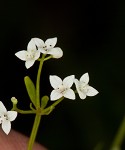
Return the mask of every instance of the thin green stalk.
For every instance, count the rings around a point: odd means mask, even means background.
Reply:
[[[12,107],[11,111],[16,111],[21,114],[36,114],[36,110],[33,108],[31,107],[33,106],[29,106],[33,109],[29,110],[22,110],[17,108],[17,104],[14,104],[13,102],[13,109]]]
[[[51,108],[51,106],[54,107],[60,103],[64,98],[63,96],[62,98],[61,98],[55,102],[50,106]]]
[[[38,128],[40,124],[41,119],[41,115],[37,114],[36,114],[33,126],[32,130],[29,141],[28,145],[28,149],[26,150],[32,150],[34,142],[35,142],[35,139],[37,134]]]
[[[62,98],[61,98],[53,103],[53,104],[48,107],[42,111],[42,114],[44,114],[50,110],[52,108],[53,108],[61,102],[64,98],[63,96]]]
[[[40,62],[38,71],[37,75],[36,86],[36,105],[38,109],[40,106],[40,77],[41,73],[44,60],[45,56],[45,54],[43,54],[41,59]]]
[[[17,108],[13,110],[16,111],[21,114],[36,114],[36,112],[32,110],[21,110]]]
[[[36,109],[38,110],[40,107],[40,78],[43,65],[44,59],[46,55],[44,54],[43,53],[41,60],[40,58],[40,62],[37,75],[36,84]],[[40,114],[36,114],[33,126],[30,137],[28,145],[28,150],[32,150],[34,142],[35,142],[35,140],[37,133],[41,118],[41,115]]]
[[[115,150],[116,148],[120,148],[122,143],[125,136],[125,117],[124,117],[120,126],[114,140],[112,145],[111,150]]]
[[[52,58],[51,54],[50,56],[46,57],[44,60],[44,61],[48,60]]]

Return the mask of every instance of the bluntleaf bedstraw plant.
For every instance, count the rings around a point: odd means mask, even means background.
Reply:
[[[15,56],[16,56],[23,61],[25,61],[25,67],[28,69],[34,65],[35,61],[39,61],[39,66],[37,75],[36,84],[33,83],[29,76],[24,77],[25,84],[29,97],[31,101],[30,106],[30,110],[22,110],[17,107],[18,100],[14,97],[11,98],[12,104],[13,104],[13,108],[9,111],[8,112],[4,105],[0,100],[0,123],[2,126],[3,131],[8,135],[11,129],[11,121],[15,120],[17,116],[17,113],[24,114],[35,114],[35,118],[32,130],[29,141],[27,150],[32,150],[33,144],[34,144],[37,133],[41,118],[44,115],[49,115],[58,104],[65,98],[73,100],[75,100],[75,93],[77,93],[78,92],[80,98],[85,100],[86,96],[94,96],[99,93],[98,92],[97,90],[90,86],[89,85],[89,74],[87,73],[83,74],[79,80],[75,78],[75,75],[71,75],[66,77],[62,80],[61,78],[56,75],[50,75],[49,79],[50,81],[51,86],[54,88],[49,96],[44,95],[46,96],[41,97],[40,88],[40,83],[41,73],[44,61],[46,61],[52,58],[60,58],[63,56],[63,52],[60,47],[55,47],[55,46],[57,42],[57,38],[50,38],[45,41],[45,42],[42,40],[38,38],[32,38],[28,44],[27,49],[28,50],[23,50],[16,53]],[[54,101],[51,106],[47,106],[49,100]],[[75,92],[71,88],[74,83],[76,86]]]

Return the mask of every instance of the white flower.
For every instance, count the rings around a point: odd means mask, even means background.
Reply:
[[[63,56],[63,51],[60,49],[62,48],[56,47],[55,46],[57,42],[57,38],[56,37],[54,38],[50,38],[45,41],[45,43],[42,39],[36,38],[32,38],[32,41],[33,39],[39,51],[44,54],[48,54],[52,55],[53,58],[59,58]]]
[[[76,78],[75,81],[76,88],[80,98],[83,99],[85,99],[87,95],[88,96],[94,96],[99,93],[97,90],[90,86],[89,87],[88,81],[89,83],[89,77],[88,73],[86,73],[82,75],[80,79],[80,80],[79,82]]]
[[[40,56],[40,52],[38,51],[36,46],[34,42],[35,41],[31,39],[29,43],[28,42],[27,50],[23,50],[16,53],[15,54],[18,58],[24,61],[25,61],[25,65],[27,69],[31,67]]]
[[[53,100],[57,100],[62,97],[68,98],[69,99],[73,99],[74,101],[75,97],[75,94],[73,90],[71,88],[72,84],[73,86],[74,79],[74,75],[69,76],[67,77],[62,81],[63,80],[59,77],[55,75],[50,75],[50,82],[51,86],[55,89],[51,92],[50,99]]]
[[[11,129],[11,121],[14,121],[15,120],[17,116],[17,112],[15,111],[7,111],[7,110],[1,101],[0,102],[0,124],[2,124],[2,128],[4,132],[8,135]]]

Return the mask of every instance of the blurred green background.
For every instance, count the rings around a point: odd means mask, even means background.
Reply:
[[[28,48],[26,47],[31,38],[36,37],[43,39],[44,41],[48,38],[57,37],[58,39],[57,46],[61,47],[65,55],[60,59],[56,60],[52,59],[45,63],[44,65],[41,82],[41,95],[47,94],[49,95],[52,89],[48,79],[50,75],[59,75],[62,79],[69,75],[75,74],[78,79],[85,73],[88,72],[90,76],[90,85],[97,89],[100,93],[94,97],[87,97],[84,101],[79,99],[79,96],[75,101],[65,100],[48,116],[44,116],[40,125],[38,135],[36,140],[50,150],[98,150],[94,148],[102,145],[104,150],[108,150],[111,145],[115,135],[124,116],[125,109],[125,98],[124,94],[125,76],[125,14],[125,1],[101,0],[72,1],[40,0],[8,0],[4,1],[1,1],[0,10],[0,39],[1,43],[0,56],[1,56],[0,63],[1,94],[0,98],[3,103],[9,107],[6,108],[11,109],[11,103],[10,99],[13,95],[18,99],[20,108],[25,109],[29,109],[29,100],[23,80],[24,76],[29,75],[35,83],[38,63],[28,70],[24,67],[24,63],[14,56],[15,52]],[[30,135],[30,133],[34,119],[32,115],[20,115],[19,113],[17,120],[11,125],[14,129],[28,136]],[[123,140],[122,149],[125,150],[125,145]]]

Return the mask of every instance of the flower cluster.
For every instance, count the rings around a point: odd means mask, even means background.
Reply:
[[[77,92],[78,92],[79,96],[81,99],[85,99],[87,95],[88,96],[94,96],[98,94],[98,91],[92,87],[88,85],[89,79],[89,75],[90,74],[86,73],[81,76],[80,80],[74,78],[76,77],[73,75],[67,77],[62,81],[63,80],[59,77],[54,75],[52,76],[50,76],[50,82],[51,86],[55,89],[51,92],[50,98],[52,101],[57,100],[62,97],[63,97],[74,100],[75,98],[75,92],[71,89],[71,85],[72,87],[73,83],[75,83]]]
[[[14,54],[18,57],[18,58],[24,61],[25,61],[25,65],[27,69],[31,67],[40,56],[40,53],[46,54],[50,54],[53,58],[59,58],[63,56],[63,51],[60,49],[62,48],[56,47],[55,46],[57,42],[57,38],[56,37],[54,38],[50,38],[45,41],[45,42],[42,40],[38,38],[32,38],[28,44],[27,49],[28,50],[22,50]]]
[[[46,115],[50,114],[57,104],[58,104],[64,99],[62,98],[67,98],[73,100],[76,98],[75,93],[79,93],[78,94],[81,99],[85,99],[88,96],[94,96],[98,94],[98,91],[94,88],[89,85],[89,74],[87,73],[83,74],[79,80],[75,78],[75,75],[72,75],[68,76],[62,80],[61,78],[55,75],[50,75],[49,79],[51,85],[54,89],[52,91],[50,95],[50,100],[53,101],[58,100],[55,102],[50,106],[46,107],[48,102],[49,98],[48,96],[44,96],[40,99],[40,76],[42,68],[43,62],[51,58],[60,58],[63,56],[63,52],[60,47],[55,47],[55,46],[57,42],[57,38],[56,37],[54,38],[50,38],[45,41],[45,42],[42,40],[38,38],[32,38],[28,44],[27,49],[28,50],[22,50],[14,54],[18,57],[18,58],[25,62],[25,66],[27,69],[31,67],[35,62],[37,59],[40,63],[38,70],[37,78],[36,83],[36,87],[34,84],[31,79],[27,76],[24,78],[27,91],[31,101],[30,110],[25,110],[25,111],[18,108],[17,107],[17,99],[14,97],[10,98],[13,104],[13,109],[12,107],[11,111],[7,111],[7,110],[1,101],[0,102],[0,123],[4,132],[8,135],[11,129],[11,121],[15,120],[17,116],[17,113],[26,114],[34,114],[38,115],[39,118],[40,116],[41,115]],[[33,136],[37,134],[31,134],[30,142],[33,143],[32,140],[36,139]],[[76,90],[71,89],[72,85],[75,84]],[[38,129],[38,124],[34,124],[35,128],[37,127]],[[39,56],[43,53],[42,57]],[[34,107],[31,107],[33,103]],[[37,117],[38,121],[40,120]],[[50,55],[47,57],[45,56]],[[30,148],[30,143],[29,145]]]
[[[50,98],[52,101],[57,100],[62,97],[64,97],[70,99],[75,99],[75,94],[73,90],[72,91],[71,86],[75,83],[78,94],[81,99],[85,99],[87,95],[88,96],[93,96],[99,93],[98,92],[98,91],[92,87],[88,85],[89,80],[89,76],[88,73],[84,73],[78,82],[78,79],[75,79],[75,76],[73,75],[66,77],[62,82],[62,79],[56,75],[50,76],[50,82],[51,86],[55,89],[51,92]],[[40,53],[46,54],[50,54],[53,58],[58,58],[62,57],[63,53],[63,51],[58,47],[53,47],[55,46],[57,42],[57,38],[50,38],[45,41],[45,42],[42,40],[38,38],[32,38],[28,44],[27,49],[27,51],[25,50],[20,51],[15,54],[18,58],[24,61],[26,61],[25,64],[26,68],[30,68],[39,57],[40,57]]]

